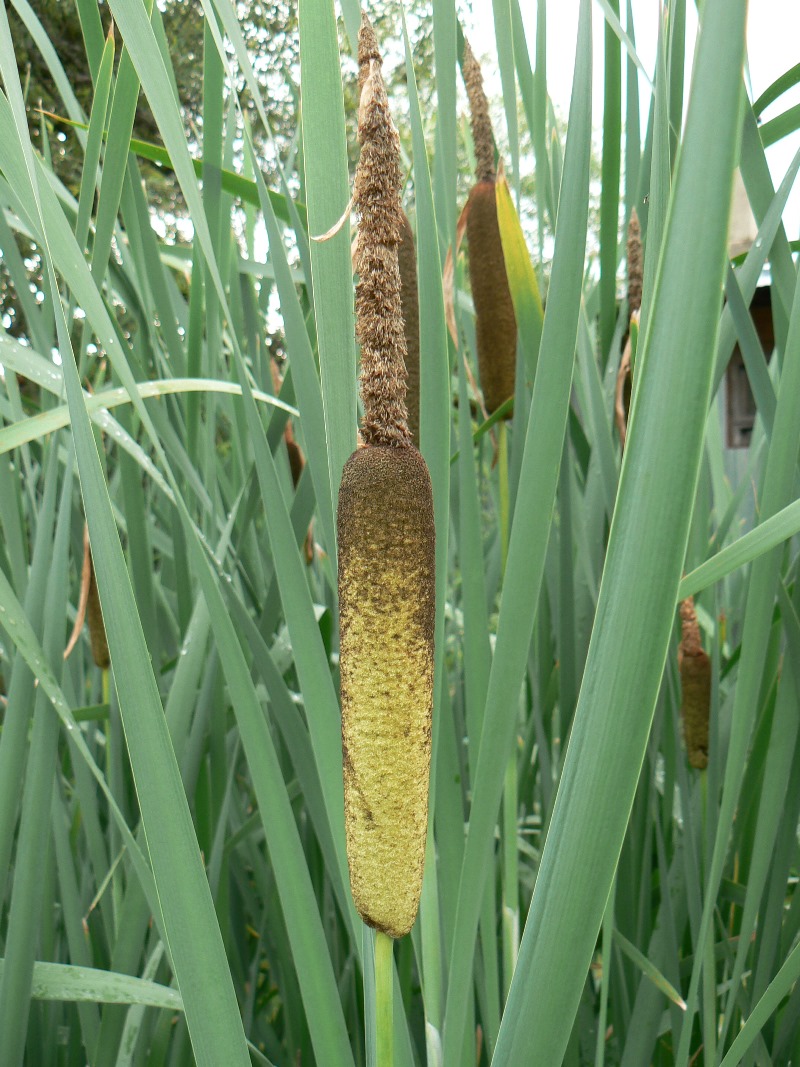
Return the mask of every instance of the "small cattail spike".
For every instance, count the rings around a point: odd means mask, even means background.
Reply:
[[[629,316],[640,310],[642,298],[643,272],[643,252],[640,225],[635,207],[631,213],[628,229],[627,242],[628,301],[628,310]]]
[[[682,698],[681,714],[688,761],[693,768],[702,770],[708,766],[709,738],[709,721],[711,694],[711,660],[703,648],[693,597],[688,597],[680,603],[682,634],[678,655],[679,670],[681,678]]]

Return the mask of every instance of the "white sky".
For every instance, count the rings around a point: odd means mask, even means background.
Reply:
[[[750,0],[747,41],[752,99],[756,98],[778,77],[800,60],[800,3],[796,0]],[[547,71],[548,89],[556,107],[565,117],[568,112],[573,75],[579,6],[578,0],[547,0]],[[638,53],[644,67],[652,78],[655,66],[660,0],[632,0],[635,38]],[[595,128],[601,128],[603,105],[603,14],[598,5],[593,3],[594,79],[593,110]],[[472,5],[478,48],[483,56],[496,54],[491,0],[473,0]],[[800,130],[770,147],[766,152],[775,186],[779,184],[800,145]],[[798,180],[791,194],[784,218],[790,240],[800,237],[800,184]],[[696,5],[690,1],[687,6],[687,64],[685,91],[687,96],[697,27]],[[529,50],[533,53],[535,40],[536,4],[531,0],[522,0],[521,5]],[[800,86],[796,86],[764,111],[765,120],[800,102]],[[640,74],[640,107],[644,134],[649,105],[649,86]],[[490,70],[483,68],[489,89],[496,98],[502,96],[498,75],[492,78]]]

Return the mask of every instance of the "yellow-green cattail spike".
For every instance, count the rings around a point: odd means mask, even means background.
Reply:
[[[708,764],[709,734],[709,718],[711,695],[711,660],[703,648],[693,598],[689,597],[680,603],[680,613],[682,628],[682,638],[679,646],[678,659],[682,693],[682,703],[681,712],[688,763],[695,769],[705,769]]]
[[[426,839],[431,731],[435,573],[433,508],[428,470],[417,449],[374,446],[355,451],[345,466],[340,490],[338,515],[340,630],[343,760],[347,848],[353,897],[364,922],[396,938],[408,933],[416,917],[421,889]]]
[[[463,71],[470,109],[476,164],[477,183],[470,192],[466,214],[466,232],[469,255],[469,274],[476,319],[476,337],[479,372],[486,410],[490,415],[515,392],[517,335],[516,320],[508,282],[497,214],[495,186],[494,139],[480,68],[467,41],[465,41]]]
[[[356,328],[361,347],[361,393],[364,406],[361,447],[346,461],[340,486],[338,512],[341,694],[346,843],[353,899],[364,922],[396,939],[409,931],[418,911],[425,852],[431,736],[435,570],[435,534],[431,482],[424,460],[413,444],[405,407],[406,347],[401,308],[398,248],[401,238],[399,142],[390,118],[374,31],[364,16],[359,37],[362,89],[359,116],[360,155],[353,198],[360,218],[357,252]]]

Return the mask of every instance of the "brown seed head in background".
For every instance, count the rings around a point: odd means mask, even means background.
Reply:
[[[708,764],[709,738],[709,720],[711,696],[711,660],[703,648],[693,598],[688,596],[680,605],[682,636],[678,653],[679,672],[681,677],[682,699],[681,713],[685,743],[689,765],[697,769],[705,769]]]
[[[406,215],[402,211],[401,220],[401,240],[398,249],[399,268],[401,283],[401,302],[407,353],[405,363],[407,375],[406,403],[408,424],[415,447],[420,448],[420,360],[419,303],[416,255],[413,231]]]
[[[476,337],[480,380],[487,412],[491,414],[515,392],[517,332],[513,303],[508,283],[497,214],[495,182],[484,181],[472,188],[468,202],[466,229],[469,253],[469,275],[476,317]]]
[[[496,178],[494,140],[487,98],[484,90],[481,70],[468,41],[464,39],[463,75],[469,103],[473,138],[476,161],[476,181],[481,182],[494,182]]]
[[[643,276],[643,254],[640,225],[637,213],[634,207],[631,213],[628,230],[627,241],[628,300],[628,312],[630,316],[641,308]]]

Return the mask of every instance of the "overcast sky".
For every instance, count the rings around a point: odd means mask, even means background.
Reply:
[[[778,77],[800,60],[800,0],[750,0],[748,21],[748,50],[750,81],[754,100]],[[547,0],[548,90],[557,108],[565,115],[568,111],[573,74],[579,5],[578,0]],[[636,47],[643,65],[652,78],[655,66],[660,0],[632,0]],[[593,108],[595,127],[601,127],[603,102],[603,15],[598,5],[593,4],[594,39],[594,89]],[[479,50],[485,56],[495,49],[491,0],[473,0],[473,13]],[[766,153],[777,188],[800,145],[799,131],[768,149]],[[784,218],[790,240],[800,237],[800,182],[796,182]],[[687,92],[697,29],[696,5],[690,1],[687,5]],[[532,54],[535,40],[536,3],[532,0],[521,2],[529,49]],[[800,101],[800,85],[777,100],[763,115],[767,120]],[[640,74],[640,104],[643,126],[647,122],[649,86]],[[499,76],[495,81],[489,80],[491,91],[500,97]]]

